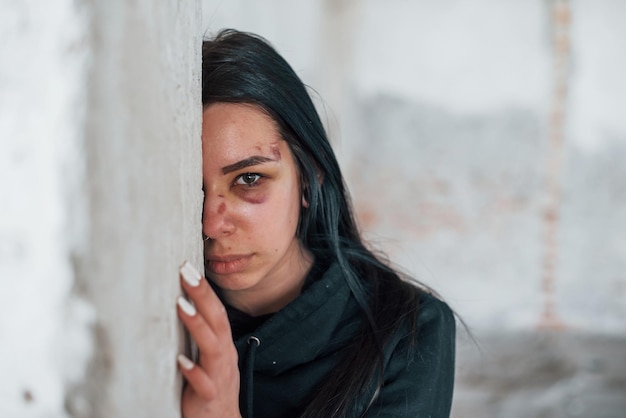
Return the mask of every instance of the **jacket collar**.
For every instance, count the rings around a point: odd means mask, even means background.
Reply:
[[[256,337],[260,343],[256,351],[254,370],[271,375],[278,375],[297,365],[304,364],[329,353],[341,346],[358,331],[360,324],[360,315],[356,315],[358,306],[352,297],[338,264],[334,262],[319,280],[313,283],[297,298],[274,315],[252,333],[240,337],[235,343],[240,353],[245,352],[250,336]]]

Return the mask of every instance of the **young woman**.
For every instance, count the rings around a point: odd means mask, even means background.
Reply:
[[[449,417],[454,379],[455,319],[448,306],[424,289],[405,280],[367,247],[360,236],[336,158],[306,88],[288,64],[266,41],[254,35],[227,29],[203,45],[203,71],[202,78],[203,128],[202,134],[204,199],[205,271],[207,281],[187,262],[181,268],[182,286],[191,302],[184,298],[178,299],[178,313],[198,347],[199,357],[196,364],[181,354],[178,360],[187,384],[181,401],[184,418],[209,417]]]

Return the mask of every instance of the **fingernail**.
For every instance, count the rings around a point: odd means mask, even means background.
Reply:
[[[190,370],[194,367],[194,363],[188,358],[183,354],[179,354],[177,357],[177,360],[181,367],[185,369],[186,370]]]
[[[190,316],[194,316],[196,313],[196,308],[185,298],[181,296],[177,298],[177,304],[186,315]]]
[[[201,277],[200,273],[186,260],[180,268],[180,271],[184,280],[188,284],[193,287],[197,287],[200,283]]]

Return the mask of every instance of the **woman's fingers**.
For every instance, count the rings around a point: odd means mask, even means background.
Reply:
[[[189,331],[193,339],[196,343],[200,352],[204,353],[210,356],[218,350],[219,346],[216,335],[201,315],[199,315],[196,309],[188,300],[181,296],[177,299],[178,313],[179,317],[185,326]]]
[[[219,375],[213,376],[205,372],[201,366],[195,364],[185,356],[181,354],[178,358],[179,367],[188,384],[184,389],[181,401],[181,406],[184,417],[235,417],[242,418],[239,409],[239,386],[238,373],[235,374],[235,378],[230,380]]]
[[[180,269],[181,284],[188,298],[179,297],[177,303],[178,316],[189,331],[199,350],[199,357],[197,365],[183,355],[179,355],[178,360],[181,372],[188,383],[182,398],[182,408],[185,416],[212,416],[240,416],[238,407],[239,401],[239,376],[237,352],[233,342],[228,319],[225,308],[209,284],[191,264],[184,262]]]
[[[199,352],[199,364],[212,379],[216,373],[223,376],[227,374],[228,379],[232,379],[238,370],[238,355],[231,336],[219,337],[211,328],[205,320],[191,304],[184,297],[179,297],[178,302],[178,313],[181,320],[190,333],[198,348]]]
[[[183,354],[179,354],[177,359],[181,372],[195,393],[200,397],[206,400],[212,400],[216,395],[216,389],[215,384],[201,367],[199,367]]]
[[[182,281],[182,286],[191,300],[193,301],[197,309],[208,325],[218,338],[226,338],[231,339],[230,325],[228,319],[224,306],[209,284],[189,262],[184,262],[180,269]]]
[[[228,376],[228,380],[239,374],[237,367],[238,359],[237,352],[233,344],[229,321],[224,306],[209,284],[191,264],[185,262],[181,267],[182,285],[188,296],[192,300],[193,304],[183,297],[179,297],[177,304],[179,317],[189,331],[199,350],[199,364],[212,379],[215,373]]]

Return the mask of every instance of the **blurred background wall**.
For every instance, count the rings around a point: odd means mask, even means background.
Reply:
[[[620,0],[313,0],[221,1],[203,0],[203,28],[208,36],[227,26],[255,32],[269,39],[312,89],[352,190],[359,221],[368,237],[399,265],[441,293],[473,331],[475,344],[460,327],[456,393],[453,411],[454,417],[626,417],[626,78],[626,24],[626,3]]]
[[[200,81],[201,11],[199,1],[179,0],[150,1],[97,0],[0,0],[0,418],[47,418],[178,417],[181,382],[175,355],[182,349],[181,330],[175,312],[175,299],[179,293],[178,267],[184,259],[201,264],[201,118]]]

